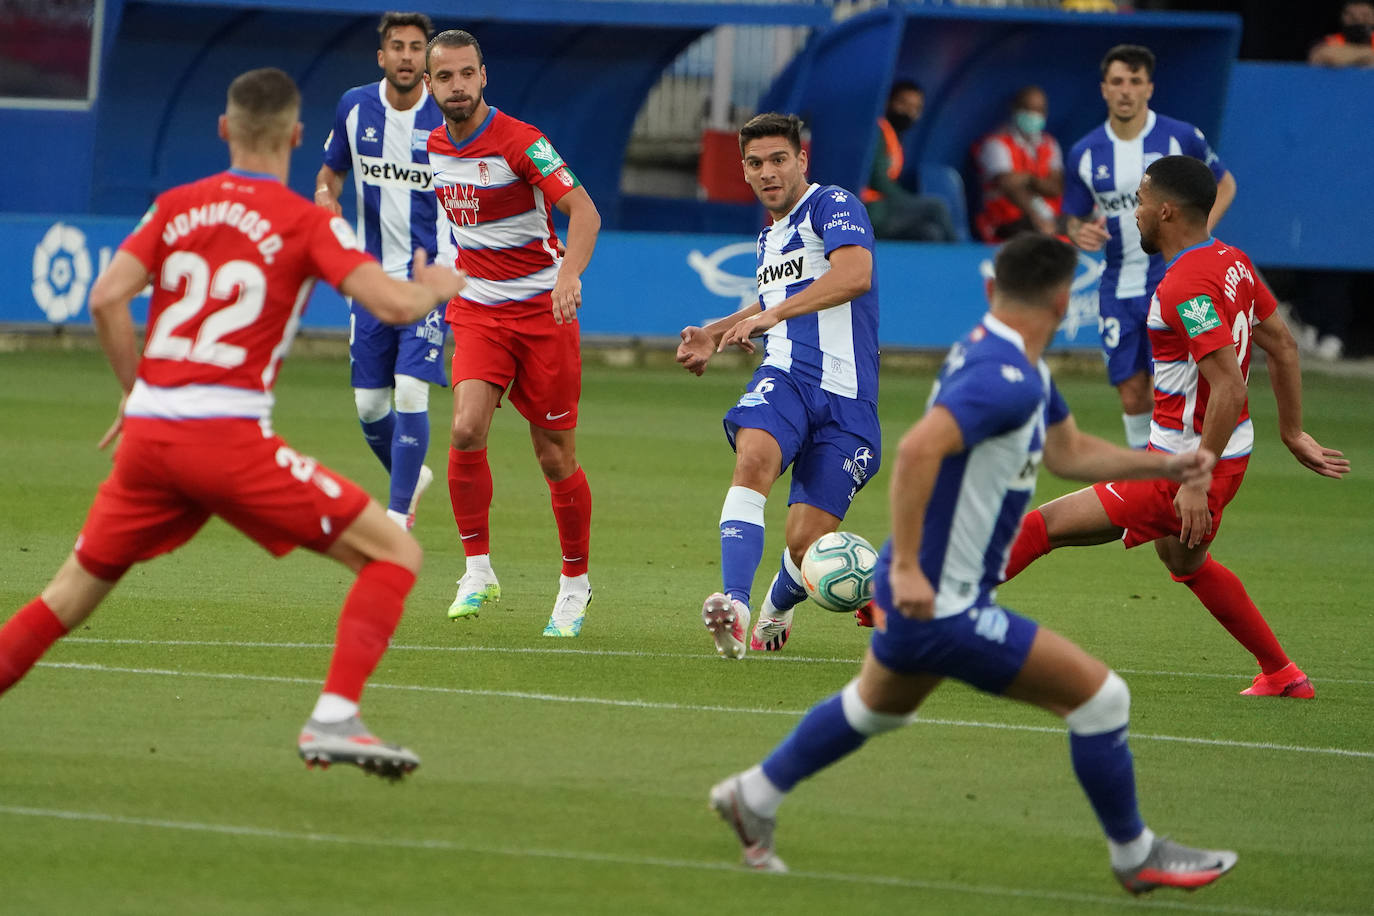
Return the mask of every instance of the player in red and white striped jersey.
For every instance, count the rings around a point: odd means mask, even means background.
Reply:
[[[413,752],[375,740],[357,716],[362,688],[384,651],[420,567],[420,548],[358,486],[292,449],[271,431],[272,388],[317,276],[391,323],[410,323],[462,289],[462,278],[451,269],[426,264],[422,251],[416,255],[412,283],[391,278],[358,245],[349,224],[285,188],[290,152],[300,143],[299,94],[291,78],[278,69],[244,73],[232,82],[218,130],[230,147],[231,169],[160,195],[91,290],[90,309],[100,342],[125,393],[118,419],[100,443],[103,447],[122,434],[110,477],[101,485],[72,553],[45,590],[0,628],[0,693],[20,679],[53,642],[87,618],[132,565],[173,550],[191,538],[212,515],[218,515],[279,557],[299,545],[327,555],[356,571],[358,577],[344,605],[325,688],[298,742],[299,754],[310,763],[347,762],[395,779],[419,764]],[[153,286],[146,343],[140,359],[129,304],[150,281]]]
[[[449,218],[468,285],[446,310],[456,340],[453,362],[454,406],[448,479],[454,514],[466,554],[466,570],[448,614],[451,619],[470,617],[500,598],[500,587],[491,566],[489,527],[492,481],[485,447],[493,414],[508,387],[510,403],[529,421],[532,443],[550,492],[563,557],[558,596],[543,635],[574,638],[580,631],[591,592],[587,577],[592,496],[574,450],[581,382],[580,339],[576,313],[581,304],[581,275],[590,259],[600,224],[597,207],[541,131],[488,105],[483,96],[486,73],[479,44],[471,34],[454,29],[435,36],[428,49],[426,81],[446,121],[430,135],[428,149],[437,199]],[[551,206],[569,216],[567,245],[563,253],[553,225]]]
[[[1225,508],[1241,484],[1255,436],[1247,409],[1247,383],[1252,345],[1264,349],[1277,405],[1280,437],[1300,463],[1322,476],[1340,479],[1350,468],[1340,451],[1323,447],[1302,429],[1301,382],[1296,343],[1245,252],[1212,238],[1206,223],[1216,197],[1216,180],[1202,161],[1182,155],[1160,158],[1150,165],[1141,184],[1136,216],[1144,251],[1163,254],[1168,268],[1152,299],[1147,325],[1155,361],[1154,402],[1149,449],[1177,453],[1204,448],[1219,456],[1209,487],[1154,481],[1114,481],[1087,488],[1053,501],[1025,516],[1007,564],[1006,579],[1055,547],[1122,540],[1127,548],[1151,542],[1175,581],[1187,585],[1219,623],[1254,656],[1261,669],[1244,695],[1312,698],[1315,691],[1307,675],[1290,660],[1236,575],[1211,557],[1209,550]]]

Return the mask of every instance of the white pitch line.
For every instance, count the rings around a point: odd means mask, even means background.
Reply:
[[[720,659],[711,652],[681,653],[602,649],[500,646],[445,646],[394,644],[387,649],[392,652],[488,653],[526,655],[558,655],[707,661],[719,665]],[[158,646],[331,650],[333,643],[207,640],[153,640],[120,638],[64,637],[62,644]],[[857,666],[861,660],[861,654],[854,657],[823,657],[766,653],[755,653],[747,657],[752,661],[777,663],[831,664]],[[1237,680],[1248,680],[1252,674],[1173,671],[1115,668],[1119,674],[1133,676],[1174,677]],[[1319,676],[1319,683],[1374,686],[1374,680]]]
[[[306,842],[353,846],[395,848],[436,852],[546,859],[653,868],[665,868],[746,874],[744,867],[717,861],[701,861],[583,851],[475,845],[439,839],[415,839],[288,831],[267,827],[135,817],[96,812],[0,805],[0,814],[5,815],[223,835],[286,842]],[[1135,898],[916,879],[894,876],[793,870],[785,876],[761,875],[755,880],[807,880],[821,882],[881,886],[981,896],[1052,901],[1132,909],[1143,905]],[[1256,916],[1286,916],[1293,911],[1274,911],[1227,905],[1207,905],[1156,897],[1148,902],[1148,908],[1200,913],[1249,914]],[[1324,916],[1304,909],[1303,916]]]
[[[718,706],[631,699],[592,697],[532,692],[368,682],[369,689],[392,690],[630,708],[693,712],[716,712],[734,714],[801,716],[808,710]],[[247,674],[235,672],[205,672],[165,669],[121,667],[69,662],[40,662],[39,667],[121,674],[318,685],[321,680],[313,678]],[[1240,749],[1290,752],[1374,759],[1374,752],[1341,748],[1304,746],[1179,736],[1132,733],[1131,738],[1138,741],[1160,741]],[[981,721],[917,717],[916,722],[920,724],[1028,732],[1063,736],[1064,728]]]

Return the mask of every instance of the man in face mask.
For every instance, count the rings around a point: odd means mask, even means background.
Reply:
[[[1032,85],[1020,89],[1012,99],[1010,121],[997,131],[986,136],[973,146],[973,156],[978,166],[983,198],[983,209],[974,219],[980,238],[990,243],[1000,242],[1024,231],[1036,231],[1047,234],[1055,233],[1063,186],[1063,161],[1060,146],[1045,130],[1048,108],[1047,96],[1040,87]]]
[[[1341,31],[1325,36],[1309,53],[1309,64],[1332,67],[1374,67],[1374,3],[1367,0],[1353,0],[1344,4],[1340,18]]]
[[[923,115],[926,95],[920,86],[908,80],[901,80],[892,85],[884,115],[878,121],[879,134],[868,186],[861,193],[874,227],[875,235],[880,238],[946,242],[957,240],[947,202],[940,197],[918,193],[899,183],[906,163],[901,136]]]

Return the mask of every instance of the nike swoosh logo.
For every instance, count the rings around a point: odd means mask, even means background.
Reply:
[[[1114,489],[1114,483],[1109,482],[1105,484],[1105,489],[1107,490],[1120,501],[1124,502],[1124,498]]]
[[[460,539],[465,540],[473,538],[479,535],[477,533],[472,533],[474,534],[462,535],[460,533]]]
[[[546,413],[546,420],[554,421],[562,418],[570,413],[570,410],[566,410],[560,413],[556,414],[549,412]]]
[[[576,562],[581,561],[584,557],[576,557],[570,558],[565,556],[562,558],[564,562]]]

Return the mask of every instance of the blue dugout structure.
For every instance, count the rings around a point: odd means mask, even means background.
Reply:
[[[857,189],[862,186],[876,143],[875,123],[894,77],[915,78],[928,89],[927,114],[905,140],[912,168],[931,175],[968,172],[970,143],[1004,117],[1011,92],[1027,82],[1041,84],[1051,97],[1050,129],[1066,146],[1104,118],[1097,65],[1105,49],[1122,41],[1149,45],[1159,57],[1154,107],[1202,127],[1238,178],[1240,196],[1219,232],[1265,266],[1374,269],[1374,250],[1363,241],[1374,192],[1365,161],[1374,145],[1374,124],[1351,107],[1374,96],[1374,71],[1322,71],[1299,65],[1234,63],[1241,23],[1233,16],[1166,14],[1102,15],[897,4],[834,23],[825,5],[587,0],[465,0],[460,18],[436,0],[407,5],[430,12],[439,28],[466,26],[480,38],[488,61],[490,101],[545,129],[597,201],[606,226],[588,277],[587,332],[670,338],[682,324],[731,311],[751,273],[742,252],[763,220],[760,207],[622,197],[619,180],[632,121],[661,70],[695,39],[720,23],[802,25],[815,29],[812,39],[766,94],[759,107],[800,112],[811,124],[813,178]],[[292,160],[292,186],[308,196],[337,99],[347,87],[374,79],[376,5],[358,0],[105,0],[100,92],[89,111],[0,110],[0,133],[24,140],[0,177],[0,279],[15,295],[0,299],[0,322],[85,322],[84,300],[91,277],[157,191],[207,173],[227,160],[213,129],[231,76],[254,66],[277,65],[296,76],[305,96],[306,142]],[[965,330],[983,309],[979,266],[989,253],[985,246],[888,243],[878,249],[885,344],[941,348]],[[1092,347],[1090,297],[1095,267],[1085,259],[1074,313],[1061,344]],[[347,319],[324,290],[306,324],[341,328]],[[730,233],[713,236],[680,235],[690,230]]]

